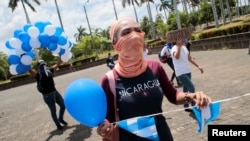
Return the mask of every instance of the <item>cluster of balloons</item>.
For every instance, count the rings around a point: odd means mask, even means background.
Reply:
[[[95,127],[102,123],[105,119],[107,111],[107,102],[104,90],[102,88],[97,82],[91,79],[87,78],[80,78],[70,83],[66,89],[64,96],[64,100],[66,108],[70,115],[76,120],[80,122],[80,123],[90,127]]]
[[[22,29],[16,29],[12,38],[6,41],[5,44],[6,48],[9,49],[8,58],[8,62],[10,65],[9,69],[11,74],[15,75],[18,74],[23,74],[30,70],[32,61],[33,60],[35,56],[34,51],[40,48],[43,48],[48,50],[55,56],[60,56],[61,60],[65,62],[69,61],[71,59],[72,55],[71,51],[72,45],[72,43],[68,38],[63,31],[61,27],[52,25],[50,22],[44,22],[40,21],[33,24],[25,24]]]

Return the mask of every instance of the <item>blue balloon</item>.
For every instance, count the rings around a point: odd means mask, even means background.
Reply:
[[[35,54],[31,51],[27,52],[26,55],[29,55],[33,60],[35,58]]]
[[[45,48],[49,46],[50,40],[50,39],[49,35],[45,33],[41,33],[38,37],[39,42],[40,40],[41,46],[41,47]]]
[[[73,47],[72,43],[73,42],[69,41],[69,48]]]
[[[69,84],[65,92],[64,99],[66,108],[69,113],[74,119],[87,126],[91,127],[95,127],[97,126],[104,121],[107,111],[107,102],[104,90],[102,88],[98,83],[91,79],[86,78],[83,78],[76,80]]]
[[[64,54],[65,53],[65,49],[63,49],[61,48],[59,53],[58,53],[60,56]]]
[[[36,22],[35,24],[35,28],[36,26],[39,30],[41,34],[43,32],[46,25],[44,22]]]
[[[24,24],[23,30],[26,32],[28,32],[28,29],[33,25],[31,24],[26,24],[25,26]]]
[[[14,48],[10,45],[9,41],[6,41],[5,44],[6,48],[11,49],[16,49]]]
[[[67,43],[67,39],[65,37],[61,36],[59,36],[58,39],[58,44],[63,46],[64,45]]]
[[[15,38],[19,38],[19,34],[23,31],[20,29],[18,29],[14,31],[14,36]]]
[[[20,57],[17,55],[12,55],[8,56],[8,59],[7,60],[9,64],[19,64],[20,62]]]
[[[55,34],[56,36],[60,36],[62,33],[62,28],[60,27],[56,27],[56,31]]]
[[[21,46],[22,50],[26,51],[27,52],[31,51],[32,49],[32,48],[28,42],[23,42]]]
[[[19,74],[24,74],[28,72],[31,68],[31,65],[27,65],[19,64],[16,66],[16,72]]]
[[[50,36],[50,42],[54,43],[58,43],[58,37],[54,35],[52,36]]]
[[[57,44],[53,43],[50,43],[48,47],[49,50],[51,51],[55,51],[57,48]]]
[[[31,37],[27,34],[29,33],[24,32],[20,32],[22,33],[19,33],[19,39],[23,42],[29,42],[30,38]]]

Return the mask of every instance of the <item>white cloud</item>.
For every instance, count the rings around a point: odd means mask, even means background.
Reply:
[[[85,3],[85,1],[73,0],[68,1],[64,0],[57,0],[57,1],[66,35],[68,35],[69,39],[73,42],[75,41],[74,34],[77,33],[77,28],[81,25],[86,28],[86,32],[89,32],[83,6]],[[0,24],[1,29],[0,38],[0,50],[7,54],[8,50],[5,46],[5,42],[12,38],[13,34],[16,29],[22,29],[26,22],[24,11],[20,2],[19,1],[18,6],[13,13],[9,7],[8,9],[8,0],[3,0],[0,6],[0,17],[1,15]],[[88,17],[91,28],[100,28],[105,29],[109,26],[116,20],[113,5],[111,0],[90,0],[90,2],[85,4],[86,8]],[[34,12],[26,5],[27,10],[32,24],[38,21],[50,21],[53,25],[60,26],[60,24],[57,13],[55,5],[54,0],[50,0],[46,1],[41,1],[40,7],[31,1],[37,12]],[[130,17],[135,18],[133,7],[127,5],[125,9],[122,6],[121,1],[115,0],[115,4],[117,12],[118,18],[125,17]],[[137,12],[139,20],[144,16],[148,16],[146,8],[146,4],[141,7],[136,7]],[[154,4],[151,4],[151,8],[154,18],[156,13],[155,6]],[[161,1],[157,0],[154,3],[158,3]]]

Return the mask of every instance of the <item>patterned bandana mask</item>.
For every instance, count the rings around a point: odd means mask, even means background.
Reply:
[[[118,41],[115,45],[113,45],[115,49],[118,53],[118,61],[116,65],[115,66],[115,70],[122,76],[127,78],[134,77],[139,75],[145,71],[147,67],[147,63],[143,56],[144,37],[145,33],[143,31],[139,32],[132,31],[132,32],[127,35],[120,37]]]

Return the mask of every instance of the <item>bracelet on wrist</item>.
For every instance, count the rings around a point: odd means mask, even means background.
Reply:
[[[188,93],[183,93],[185,94],[184,97],[185,104],[190,104],[191,103],[190,96],[189,98]]]

